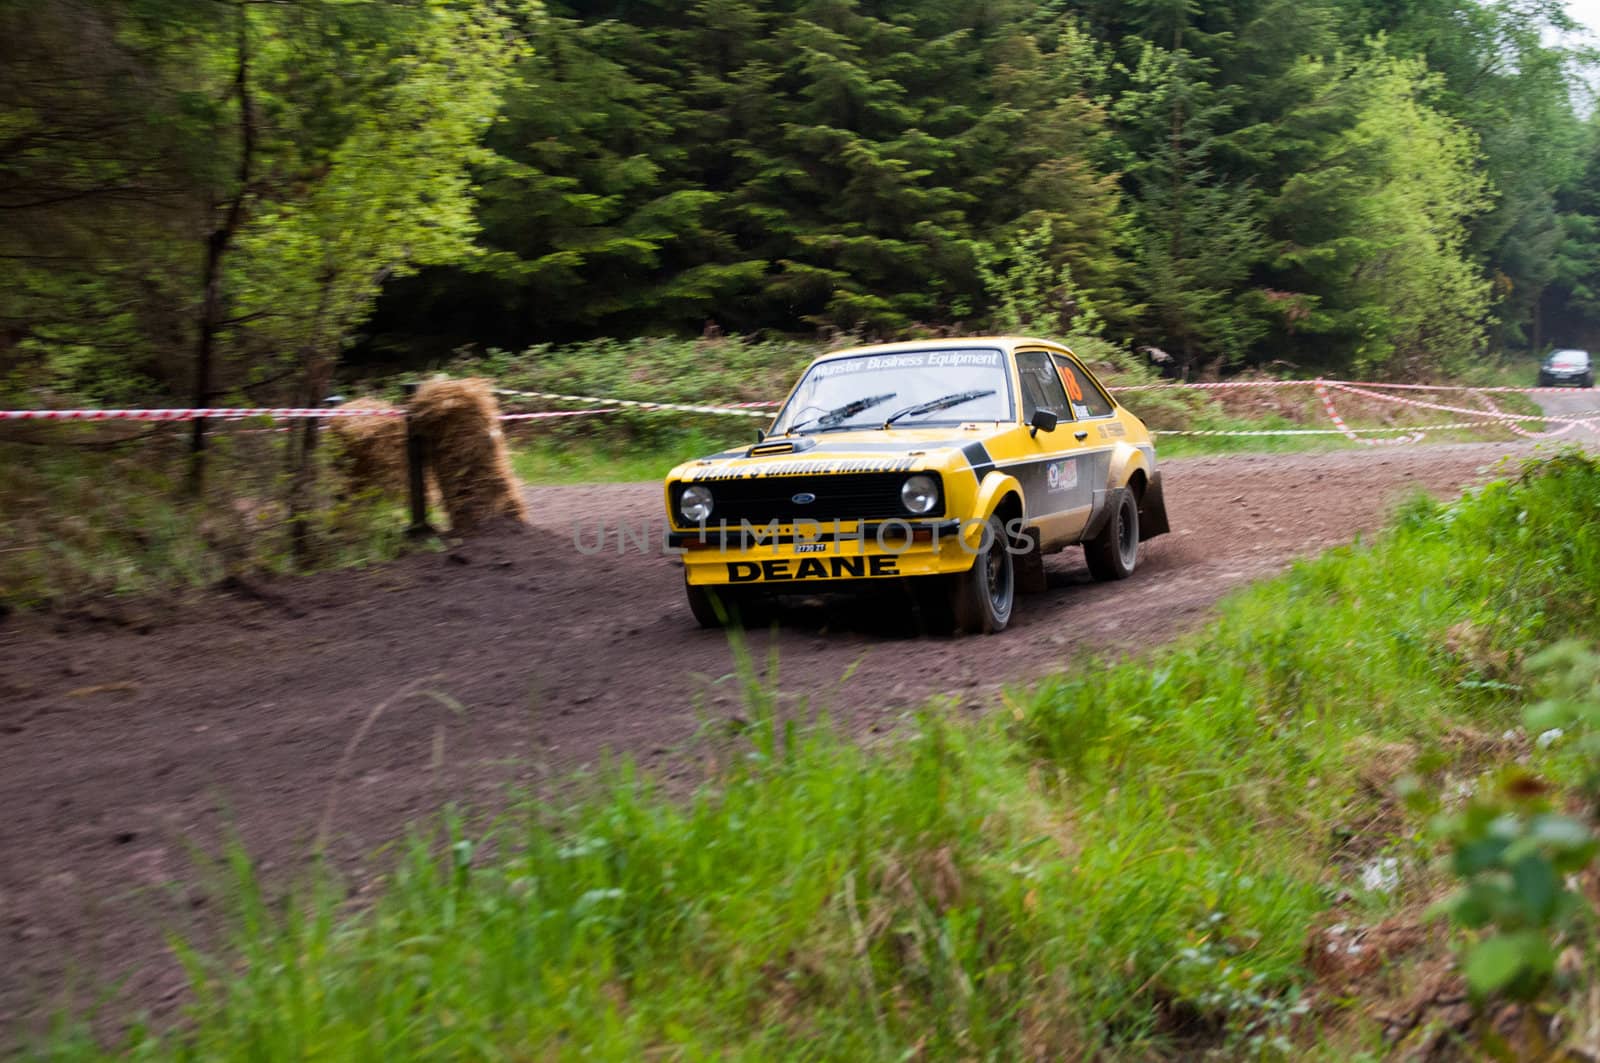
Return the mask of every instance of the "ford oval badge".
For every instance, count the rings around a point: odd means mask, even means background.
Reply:
[[[816,501],[816,497],[813,493],[803,492],[792,496],[791,501],[797,505],[808,505]]]

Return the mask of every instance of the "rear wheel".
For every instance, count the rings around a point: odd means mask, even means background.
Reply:
[[[1015,598],[1015,572],[1004,525],[998,516],[992,516],[987,523],[983,543],[970,569],[953,577],[950,600],[956,630],[977,634],[991,634],[1001,632],[1009,623]]]
[[[1139,546],[1138,504],[1133,492],[1127,489],[1116,489],[1114,498],[1109,503],[1113,508],[1105,525],[1095,538],[1084,543],[1085,558],[1091,575],[1097,580],[1108,581],[1126,579],[1136,568]]]

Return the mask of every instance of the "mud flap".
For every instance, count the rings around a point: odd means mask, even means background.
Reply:
[[[1039,533],[1036,529],[1029,529],[1024,533],[1030,547],[1026,553],[1013,555],[1014,576],[1017,593],[1041,593],[1047,589],[1047,582]]]
[[[1165,507],[1161,476],[1159,472],[1151,477],[1139,502],[1139,537],[1141,542],[1171,531]]]

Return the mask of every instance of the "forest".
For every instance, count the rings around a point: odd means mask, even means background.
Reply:
[[[52,0],[2,0],[0,29],[0,391],[15,402],[216,404],[319,401],[343,367],[410,368],[458,351],[659,335],[894,337],[1020,328],[1104,340],[1191,376],[1278,365],[1422,379],[1474,361],[1600,339],[1600,138],[1585,77],[1591,58],[1558,0],[922,0],[635,0],[539,5],[529,0]]]

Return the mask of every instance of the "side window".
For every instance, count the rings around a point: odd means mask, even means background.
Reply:
[[[1038,409],[1052,410],[1063,421],[1072,419],[1073,415],[1068,403],[1061,377],[1055,369],[1047,353],[1040,351],[1023,351],[1016,355],[1023,402],[1022,419],[1026,424]]]
[[[1073,360],[1063,355],[1053,355],[1053,360],[1059,372],[1060,379],[1071,402],[1075,419],[1093,418],[1108,416],[1113,412],[1113,406],[1110,399],[1089,374]]]

